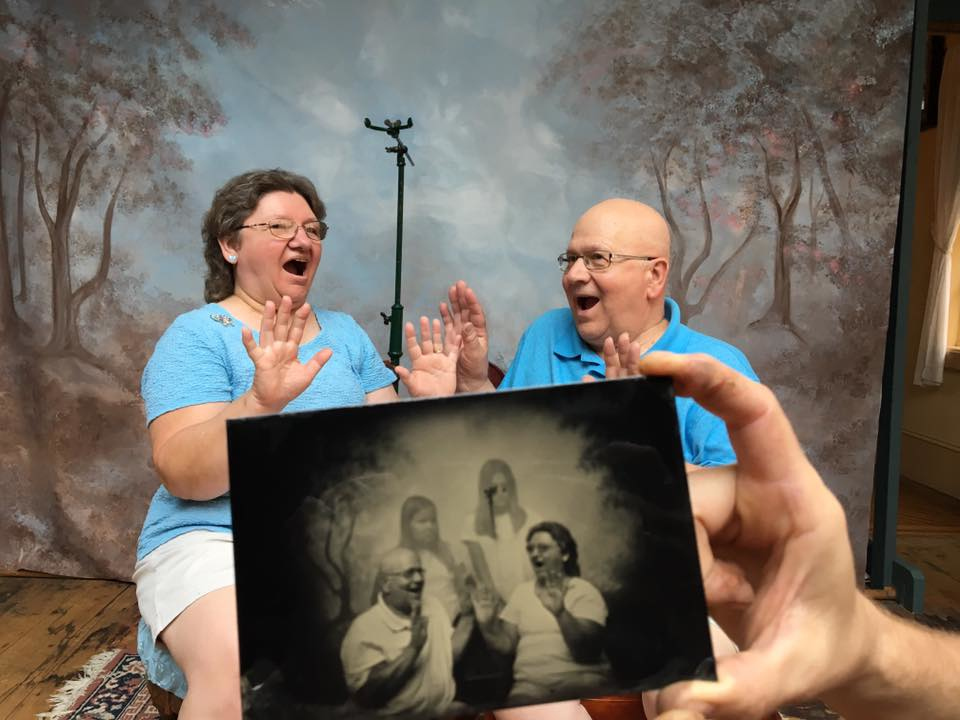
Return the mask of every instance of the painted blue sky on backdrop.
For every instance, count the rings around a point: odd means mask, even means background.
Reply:
[[[207,41],[204,77],[223,107],[228,123],[212,136],[181,136],[180,143],[193,164],[182,185],[189,201],[179,222],[167,228],[168,242],[139,245],[150,283],[180,299],[201,299],[201,252],[183,249],[183,238],[197,239],[200,218],[214,191],[225,179],[252,167],[279,166],[311,176],[328,206],[330,231],[311,301],[352,313],[385,353],[388,335],[378,316],[392,304],[396,202],[396,157],[383,152],[389,138],[362,127],[364,115],[380,125],[384,118],[414,118],[415,127],[402,135],[417,165],[406,169],[403,298],[407,317],[435,311],[447,283],[463,276],[479,290],[494,324],[494,355],[508,361],[525,325],[544,310],[564,303],[554,257],[564,249],[575,218],[592,203],[618,191],[615,168],[579,167],[564,153],[566,144],[586,142],[597,132],[594,118],[570,115],[537,88],[542,70],[574,30],[584,10],[583,3],[555,1],[462,3],[304,2],[238,6],[235,17],[255,35],[256,47],[219,49]],[[142,215],[124,219],[122,236],[141,236]]]

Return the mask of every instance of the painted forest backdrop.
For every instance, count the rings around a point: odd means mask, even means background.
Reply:
[[[526,324],[563,300],[555,261],[578,214],[605,196],[632,196],[662,209],[675,235],[671,291],[690,325],[738,344],[779,395],[814,461],[848,510],[852,538],[862,563],[867,529],[904,130],[912,16],[909,0],[667,0],[388,3],[384,2],[111,0],[87,3],[0,0],[0,498],[0,568],[127,578],[146,504],[156,487],[138,393],[139,376],[157,338],[173,317],[203,300],[199,222],[216,186],[250,167],[286,167],[313,177],[328,207],[331,230],[311,301],[355,315],[385,355],[388,337],[379,315],[392,301],[396,169],[381,136],[363,129],[362,119],[415,118],[405,138],[417,166],[407,168],[403,300],[409,316],[434,312],[446,284],[463,276],[476,287],[491,317],[493,359],[506,367]]]

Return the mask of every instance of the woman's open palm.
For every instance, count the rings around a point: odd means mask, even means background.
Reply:
[[[305,363],[299,362],[298,353],[305,326],[311,312],[309,304],[305,303],[296,312],[292,312],[292,302],[288,296],[283,296],[278,310],[272,301],[266,302],[261,322],[259,344],[254,340],[252,332],[247,326],[242,329],[242,340],[249,357],[254,364],[255,371],[251,393],[252,398],[262,411],[271,413],[278,412],[307,388],[332,355],[332,349],[325,348],[316,353]]]

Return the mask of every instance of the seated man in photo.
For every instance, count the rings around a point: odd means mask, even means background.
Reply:
[[[423,594],[425,576],[417,551],[400,547],[387,552],[380,561],[377,578],[379,592],[374,605],[353,620],[341,646],[341,657],[347,686],[357,706],[373,709],[382,715],[419,714],[434,716],[448,709],[454,697],[453,663],[462,651],[473,626],[473,622],[459,622],[455,631],[441,603],[434,598]]]

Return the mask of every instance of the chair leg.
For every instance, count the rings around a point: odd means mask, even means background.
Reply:
[[[182,704],[182,700],[174,694],[167,691],[152,683],[148,682],[148,689],[151,699],[159,714],[159,720],[175,720],[178,716],[180,708]]]

